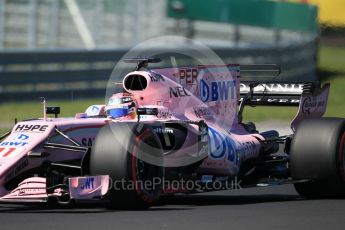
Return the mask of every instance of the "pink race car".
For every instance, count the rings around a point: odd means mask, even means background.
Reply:
[[[60,107],[44,107],[44,118],[22,121],[16,124],[11,131],[1,137],[0,150],[0,202],[20,203],[29,202],[56,202],[66,204],[76,201],[107,200],[112,207],[123,208],[147,208],[164,195],[180,193],[190,193],[287,183],[293,183],[298,193],[307,198],[338,196],[345,196],[345,120],[341,118],[321,118],[326,109],[329,88],[329,84],[322,86],[314,83],[302,84],[240,82],[240,65],[199,66],[180,68],[146,69],[149,63],[159,61],[158,58],[140,58],[125,59],[130,63],[137,63],[136,69],[125,76],[121,84],[121,91],[110,97],[107,105],[92,105],[86,111],[71,118],[58,118]],[[243,123],[242,118],[245,105],[274,105],[278,106],[299,105],[299,111],[291,123],[292,135],[280,136],[276,130],[258,131],[253,123]],[[48,116],[55,113],[54,119]]]

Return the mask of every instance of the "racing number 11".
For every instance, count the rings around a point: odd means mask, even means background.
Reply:
[[[1,154],[4,150],[8,150],[6,151],[5,152],[2,156],[2,157],[6,157],[10,155],[16,148],[0,148],[0,152]]]

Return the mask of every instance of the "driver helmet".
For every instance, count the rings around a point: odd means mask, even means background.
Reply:
[[[137,116],[136,111],[138,106],[136,101],[131,94],[125,93],[118,93],[114,95],[109,99],[108,103],[105,108],[105,112],[109,117],[114,118],[120,118],[135,119]]]

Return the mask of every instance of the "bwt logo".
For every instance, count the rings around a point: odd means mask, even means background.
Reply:
[[[236,85],[236,81],[234,80],[222,81],[213,81],[209,83],[205,80],[201,80],[200,83],[200,98],[203,102],[214,101],[226,101],[230,99],[235,99]]]
[[[30,137],[27,135],[23,134],[19,134],[15,139],[15,140],[19,140],[23,141],[28,139]]]
[[[94,178],[90,177],[92,178],[86,178],[85,182],[82,186],[81,184],[81,190],[89,189],[93,189],[94,187]]]
[[[234,141],[226,135],[225,135],[210,127],[208,127],[209,141],[209,155],[212,159],[216,160],[223,159],[227,155],[226,160],[232,162],[237,165],[238,165],[239,161],[239,159],[236,153],[236,149]]]

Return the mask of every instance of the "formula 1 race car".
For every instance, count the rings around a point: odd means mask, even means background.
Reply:
[[[240,65],[208,65],[178,68],[147,69],[148,63],[159,62],[159,58],[146,58],[138,57],[124,60],[130,63],[137,63],[136,69],[126,75],[121,83],[121,90],[110,97],[107,105],[91,105],[86,111],[71,118],[58,118],[60,107],[44,107],[43,118],[22,121],[17,123],[11,131],[1,137],[0,150],[0,202],[20,203],[29,202],[54,202],[66,204],[77,201],[98,200],[108,200],[111,206],[117,208],[147,208],[164,195],[180,193],[191,193],[286,183],[293,183],[299,194],[306,198],[316,198],[345,196],[345,120],[341,118],[321,118],[326,109],[329,89],[329,83],[322,87],[317,83],[284,83],[240,82]],[[291,123],[292,135],[280,136],[276,130],[259,131],[252,122],[244,123],[242,117],[246,105],[256,106],[265,105],[283,106],[290,105],[300,106],[298,112]]]

